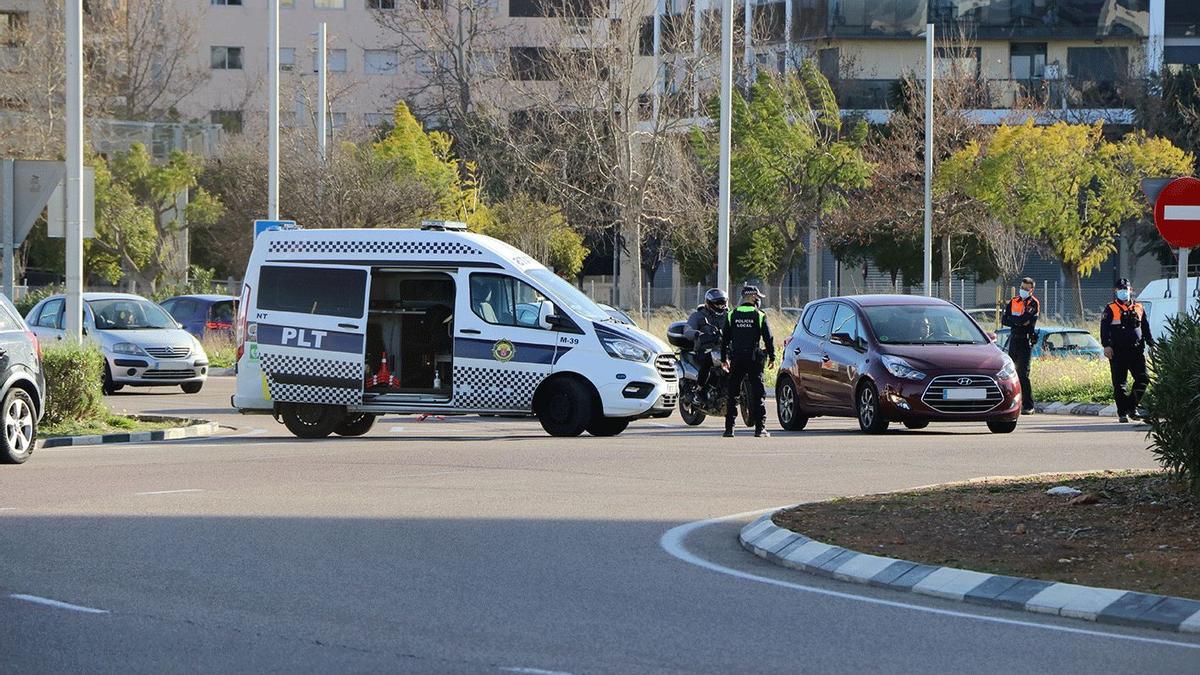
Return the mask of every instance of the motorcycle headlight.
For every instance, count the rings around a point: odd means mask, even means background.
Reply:
[[[1015,365],[1011,358],[1005,357],[1004,365],[1001,370],[997,373],[997,377],[1002,380],[1012,380],[1017,378],[1017,373]]]
[[[652,356],[651,352],[641,347],[629,340],[621,338],[601,338],[601,343],[603,347],[610,356],[620,359],[641,362],[648,362]]]
[[[904,379],[919,381],[925,379],[926,374],[918,370],[903,358],[885,355],[880,358],[886,369],[894,376]]]
[[[139,356],[144,356],[146,355],[142,348],[133,343],[125,342],[113,344],[112,351],[117,354]]]

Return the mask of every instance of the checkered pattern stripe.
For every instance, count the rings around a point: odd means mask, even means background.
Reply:
[[[394,255],[400,254],[444,256],[482,255],[482,250],[461,242],[447,241],[419,241],[415,242],[395,241],[302,240],[277,240],[270,243],[268,252],[275,254],[371,254]]]
[[[299,375],[351,379],[361,382],[363,377],[363,364],[359,362],[313,358],[263,351],[261,358],[261,364],[272,400],[284,402],[344,405],[354,405],[362,403],[362,387],[350,388],[277,382],[276,375]]]
[[[523,410],[532,410],[532,400],[537,387],[545,379],[546,374],[534,371],[510,370],[461,366],[455,366],[453,371],[454,379],[454,406],[468,409]]]

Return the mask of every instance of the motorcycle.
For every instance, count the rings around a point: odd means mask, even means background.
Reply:
[[[700,425],[709,415],[724,419],[727,403],[728,373],[720,362],[719,351],[715,347],[706,353],[714,360],[699,404],[694,402],[699,382],[699,359],[692,341],[685,336],[686,321],[670,324],[667,334],[669,344],[676,349],[677,365],[679,372],[680,392],[678,403],[680,414],[685,423],[690,426]],[[743,381],[740,389],[737,405],[744,427],[752,426],[749,411],[749,382]]]

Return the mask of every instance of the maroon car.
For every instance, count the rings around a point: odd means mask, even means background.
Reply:
[[[779,424],[786,430],[801,431],[810,418],[824,415],[857,417],[863,432],[884,433],[891,422],[901,422],[909,429],[922,429],[931,422],[968,421],[986,422],[992,433],[1009,433],[1015,429],[1021,410],[1021,392],[1013,362],[971,318],[954,304],[935,298],[899,295],[872,295],[830,298],[809,303],[784,347],[784,355],[776,389]]]

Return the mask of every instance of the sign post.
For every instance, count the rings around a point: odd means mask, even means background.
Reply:
[[[1179,261],[1178,311],[1182,315],[1187,313],[1188,291],[1188,261],[1190,249],[1200,245],[1200,180],[1192,177],[1183,177],[1172,181],[1162,188],[1155,201],[1155,224],[1164,240],[1169,244],[1178,249]]]

